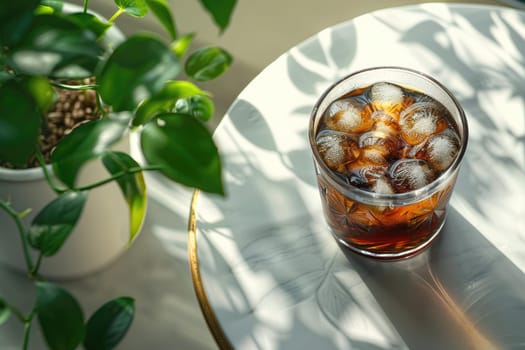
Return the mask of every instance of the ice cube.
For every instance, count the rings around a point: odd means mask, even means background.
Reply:
[[[434,133],[437,131],[439,118],[435,104],[423,102],[421,103],[416,103],[401,112],[399,124],[401,137],[409,144],[414,145],[421,143]]]
[[[389,172],[393,187],[397,193],[402,193],[418,189],[430,183],[435,177],[433,170],[429,166],[426,161],[419,159],[402,159],[395,162],[390,168]]]
[[[430,166],[435,170],[441,172],[448,168],[452,163],[458,153],[460,146],[460,141],[456,133],[452,129],[448,129],[439,134],[431,136],[428,140],[423,150]]]
[[[347,165],[347,170],[349,174],[350,182],[356,186],[369,188],[373,184],[376,179],[385,175],[388,169],[388,162],[379,150],[370,147],[361,148],[361,153],[357,159]]]
[[[402,147],[399,151],[399,159],[406,158],[425,158],[421,155],[423,155],[422,151],[425,145],[424,141],[423,143],[412,145],[404,143]]]
[[[372,129],[376,131],[380,131],[386,133],[386,134],[397,135],[399,126],[398,125],[398,115],[396,118],[396,115],[382,110],[372,112],[371,117],[373,121],[374,125]]]
[[[325,117],[326,124],[330,129],[350,133],[357,133],[362,132],[368,129],[372,126],[372,121],[369,114],[365,112],[362,103],[355,99],[341,99],[333,102],[328,109]]]
[[[385,82],[379,82],[371,86],[370,93],[370,98],[372,103],[377,109],[381,109],[394,110],[400,106],[403,102],[404,98],[404,94],[402,89],[398,86]]]
[[[381,130],[375,130],[364,133],[360,135],[359,140],[359,148],[372,148],[380,152],[383,157],[387,158],[392,157],[396,157],[398,151],[399,145],[398,138],[395,136],[385,132]]]
[[[319,152],[323,160],[330,169],[340,172],[345,172],[346,164],[353,161],[358,157],[360,152],[357,140],[348,134],[331,130],[323,130],[318,135],[316,141]]]
[[[382,177],[377,178],[372,186],[372,191],[376,193],[383,194],[393,194],[394,192],[393,188],[389,181],[386,177],[382,176]]]

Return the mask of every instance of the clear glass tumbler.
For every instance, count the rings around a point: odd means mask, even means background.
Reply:
[[[325,218],[334,236],[343,248],[373,258],[394,260],[408,257],[423,251],[436,238],[444,224],[447,208],[467,145],[468,129],[466,117],[461,107],[450,91],[432,77],[410,69],[399,67],[375,67],[353,73],[337,82],[325,91],[313,108],[309,126],[309,137]],[[356,119],[363,124],[356,128]],[[385,151],[386,144],[391,151]]]

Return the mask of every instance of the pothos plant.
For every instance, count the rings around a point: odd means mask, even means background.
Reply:
[[[175,182],[213,193],[224,194],[219,153],[205,124],[214,112],[212,97],[197,86],[198,82],[214,79],[227,70],[232,61],[231,55],[220,47],[204,47],[192,49],[193,34],[179,34],[167,0],[115,0],[116,12],[107,20],[92,14],[88,9],[90,0],[84,0],[83,11],[64,13],[61,0],[19,0],[3,1],[0,9],[0,162],[23,168],[31,157],[36,157],[56,197],[39,212],[30,224],[24,225],[23,218],[30,208],[18,212],[8,198],[0,198],[0,208],[10,215],[19,229],[28,276],[35,284],[36,299],[31,312],[26,314],[0,296],[0,324],[14,316],[22,321],[25,328],[22,349],[29,347],[29,334],[36,319],[50,349],[75,349],[81,345],[86,349],[110,349],[116,346],[127,332],[134,316],[134,300],[126,296],[110,300],[85,320],[81,306],[74,296],[58,284],[47,280],[38,273],[42,259],[57,253],[67,239],[80,216],[89,190],[112,181],[117,182],[129,207],[130,217],[130,243],[137,235],[146,212],[146,193],[143,171],[157,171]],[[47,163],[39,143],[39,136],[45,130],[47,113],[56,99],[57,88],[80,91],[92,90],[96,93],[99,118],[80,125],[56,144]],[[104,42],[105,34],[121,14],[144,17],[150,11],[166,31],[169,41],[151,33],[138,33],[117,44]],[[236,0],[198,0],[222,32],[228,25]],[[140,133],[140,146],[146,162],[141,165],[130,154],[111,150],[111,146],[134,130]],[[94,160],[101,161],[108,171],[108,178],[95,183],[78,185],[77,177],[84,164]],[[85,77],[94,78],[90,84],[74,83]],[[178,78],[183,71],[187,79]]]

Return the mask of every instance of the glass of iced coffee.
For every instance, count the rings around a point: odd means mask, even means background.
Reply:
[[[313,155],[319,190],[326,221],[336,239],[342,247],[363,255],[379,259],[399,259],[408,257],[424,250],[437,236],[444,224],[447,208],[467,145],[468,129],[465,114],[455,98],[442,84],[430,77],[414,70],[398,67],[376,67],[355,72],[332,85],[321,97],[314,107],[309,124],[309,139]]]

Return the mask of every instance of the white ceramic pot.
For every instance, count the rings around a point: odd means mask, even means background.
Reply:
[[[117,184],[114,182],[90,191],[86,204],[79,222],[70,236],[56,255],[44,258],[39,273],[50,278],[60,279],[77,278],[101,269],[116,259],[127,248],[129,233],[129,215],[126,203]],[[32,212],[22,220],[27,226],[44,205],[56,197],[44,177],[42,169],[38,168],[15,170],[0,167],[0,199],[8,200],[17,211],[22,211],[30,207]],[[25,262],[21,243],[17,228],[12,218],[7,215],[4,211],[0,209],[0,262],[25,271]],[[80,172],[79,184],[86,184],[101,179],[107,178],[108,174],[100,162],[91,162]],[[104,38],[110,43],[114,44],[122,41],[125,36],[115,27],[111,27]],[[129,139],[127,138],[114,148],[124,151],[129,152]],[[81,7],[71,4],[64,4],[64,12],[82,11]]]
[[[124,198],[117,184],[112,182],[89,192],[87,201],[79,221],[70,236],[56,255],[44,258],[40,270],[43,275],[50,278],[60,279],[77,278],[104,268],[113,261],[127,248],[129,233],[129,212]],[[31,207],[31,213],[22,220],[28,225],[44,205],[57,196],[50,188],[45,178],[41,168],[16,170],[0,168],[0,198],[9,200],[14,208],[19,212]],[[22,247],[18,231],[13,219],[7,215],[4,211],[0,211],[0,261],[19,270],[26,270]],[[105,178],[110,176],[100,162],[92,162],[82,169],[79,179],[79,184],[85,184]],[[118,150],[129,151],[129,142],[127,138],[119,145]]]

